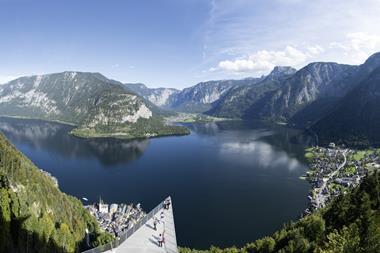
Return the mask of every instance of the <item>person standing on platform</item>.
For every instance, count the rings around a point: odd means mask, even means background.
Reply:
[[[159,233],[158,242],[159,247],[162,247],[163,240],[163,236],[164,235],[160,234]]]
[[[153,224],[155,232],[157,229],[157,222],[158,222],[156,217],[153,218]]]

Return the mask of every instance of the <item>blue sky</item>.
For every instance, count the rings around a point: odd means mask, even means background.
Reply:
[[[0,84],[22,75],[40,74],[70,70],[100,72],[108,77],[125,82],[142,82],[151,87],[163,86],[168,87],[183,88],[204,80],[233,78],[235,79],[266,74],[276,65],[288,65],[299,68],[312,61],[336,61],[342,63],[359,64],[371,54],[380,50],[380,30],[377,26],[380,22],[380,0],[313,0],[135,0],[103,0],[60,0],[0,0]]]

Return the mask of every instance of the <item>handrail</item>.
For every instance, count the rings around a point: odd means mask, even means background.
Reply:
[[[107,244],[98,246],[98,247],[87,250],[82,252],[83,253],[101,253],[116,248],[128,238],[142,226],[145,225],[148,220],[149,220],[160,211],[163,207],[164,202],[168,199],[170,200],[170,196],[169,196],[146,215],[135,224],[134,226],[130,228],[125,232],[118,238],[111,242]]]

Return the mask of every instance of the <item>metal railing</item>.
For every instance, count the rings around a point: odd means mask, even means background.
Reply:
[[[149,220],[159,212],[163,207],[165,200],[170,199],[170,196],[163,201],[159,204],[152,210],[135,224],[134,225],[134,226],[130,228],[112,242],[107,244],[96,247],[82,252],[83,253],[100,253],[117,248],[120,245],[142,226],[146,224],[148,220]]]

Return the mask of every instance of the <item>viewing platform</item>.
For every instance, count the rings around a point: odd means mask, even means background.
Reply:
[[[165,201],[162,202],[149,213],[118,239],[112,243],[88,250],[82,253],[98,253],[102,252],[111,253],[127,253],[131,252],[142,253],[150,253],[148,252],[157,253],[178,253],[173,212],[172,203],[170,197],[165,200],[169,200],[171,204],[170,204],[168,209],[163,208]],[[159,239],[160,233],[164,235],[164,242],[161,248],[159,246]],[[157,223],[155,231],[154,229],[154,218],[156,218]]]

